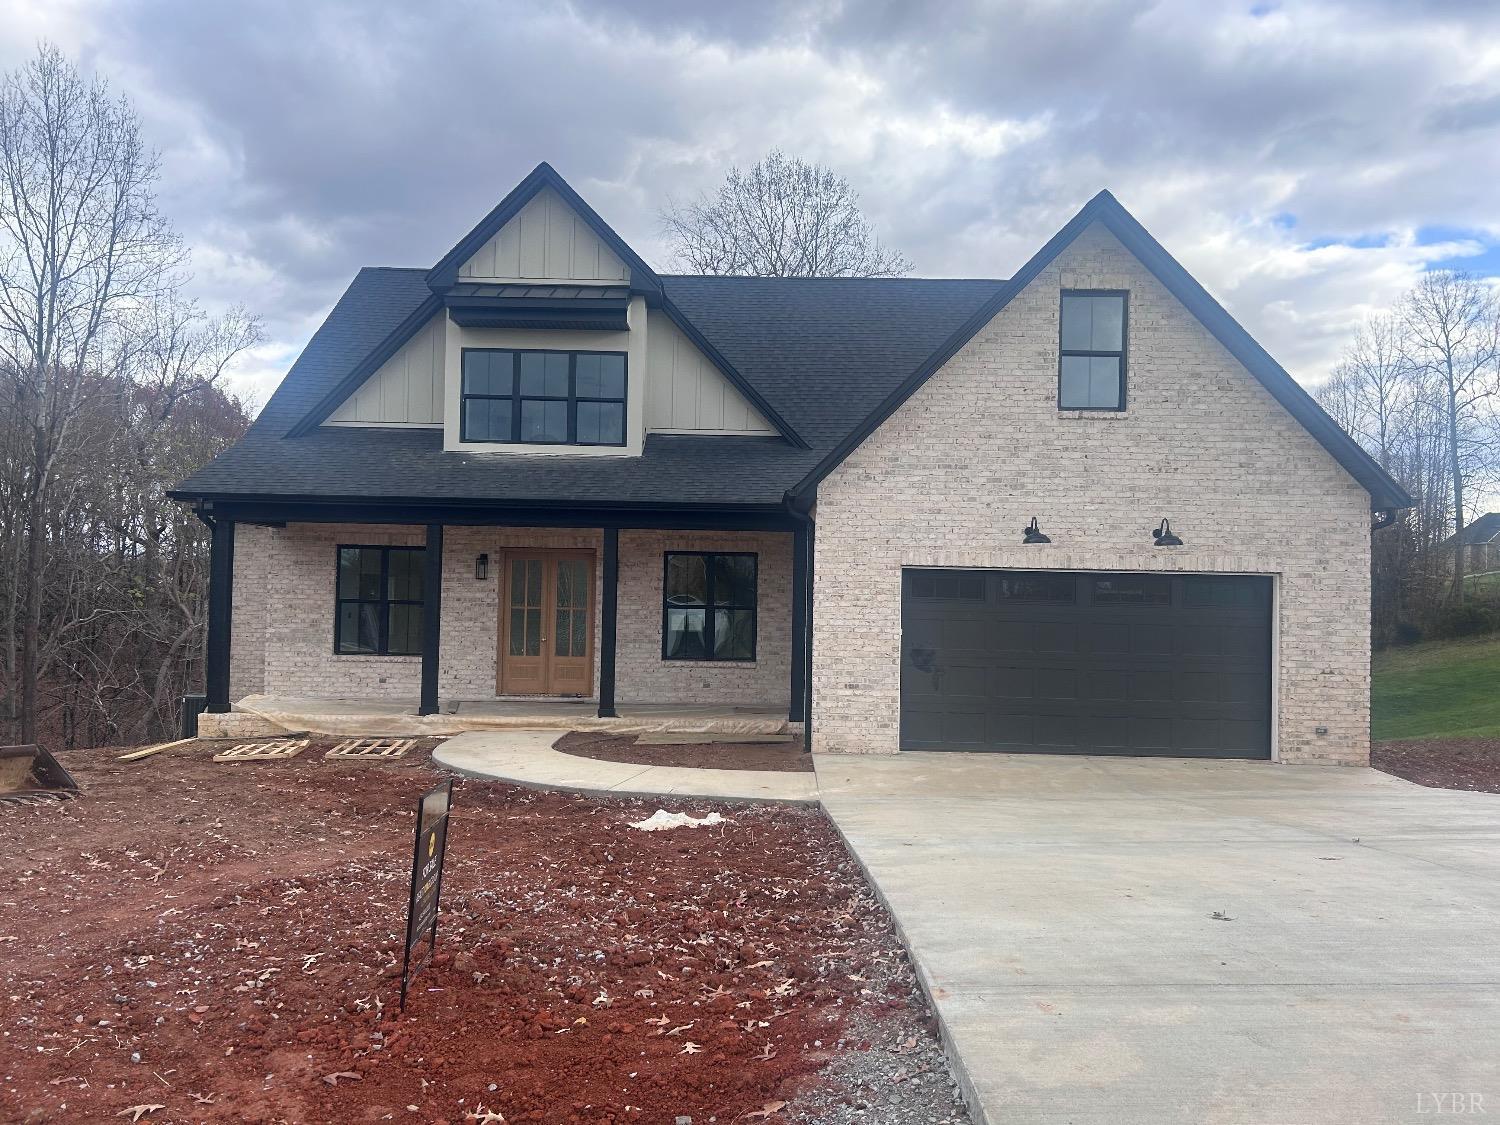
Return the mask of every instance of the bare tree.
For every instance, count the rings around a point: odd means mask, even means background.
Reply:
[[[659,217],[685,270],[704,274],[792,277],[885,277],[906,275],[913,267],[903,255],[879,244],[860,208],[858,196],[846,178],[828,168],[786,155],[775,149],[746,172],[734,166],[716,192],[682,204],[671,200]]]
[[[5,373],[3,409],[12,414],[6,445],[9,499],[14,519],[10,562],[14,576],[5,607],[4,657],[14,738],[22,742],[35,741],[45,558],[49,534],[59,530],[49,519],[61,461],[76,451],[102,346],[128,317],[170,287],[182,249],[155,206],[152,190],[157,173],[157,157],[144,146],[132,108],[99,81],[89,82],[53,47],[44,45],[30,62],[0,78],[0,361]]]
[[[1461,532],[1466,522],[1465,499],[1472,481],[1494,471],[1497,452],[1494,409],[1500,389],[1500,308],[1493,293],[1475,277],[1461,272],[1437,271],[1426,274],[1407,296],[1401,313],[1406,356],[1438,411],[1442,426],[1455,532]],[[1459,602],[1464,599],[1465,551],[1457,545],[1454,552],[1452,597]]]

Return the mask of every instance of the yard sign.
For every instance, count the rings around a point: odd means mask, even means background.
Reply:
[[[435,945],[439,901],[445,855],[447,826],[451,806],[453,781],[449,780],[420,797],[416,818],[414,851],[400,1000],[403,1011],[410,978],[431,958]],[[413,950],[426,940],[426,957],[414,967],[412,961]]]

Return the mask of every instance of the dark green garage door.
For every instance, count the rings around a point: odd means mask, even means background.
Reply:
[[[901,746],[911,750],[977,750],[1243,758],[1270,757],[1271,671],[1271,580],[1263,577],[1102,573],[907,569],[903,577]]]

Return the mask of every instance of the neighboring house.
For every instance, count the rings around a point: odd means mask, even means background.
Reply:
[[[1453,552],[1460,546],[1465,550],[1465,573],[1469,575],[1482,574],[1500,569],[1500,513],[1491,512],[1478,517],[1472,521],[1459,533],[1449,537],[1442,546],[1449,552],[1450,565],[1455,556]]]
[[[214,528],[208,671],[210,712],[252,693],[407,701],[425,715],[458,701],[534,696],[591,699],[606,716],[622,702],[776,705],[823,750],[978,749],[1366,762],[1368,755],[1370,514],[1407,506],[1410,500],[1107,192],[1092,200],[1010,280],[809,279],[658,275],[545,163],[429,269],[362,269],[242,441],[177,488]]]

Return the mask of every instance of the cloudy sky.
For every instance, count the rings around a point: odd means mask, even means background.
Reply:
[[[834,166],[852,179],[882,240],[907,253],[921,276],[1007,276],[1096,191],[1107,186],[1306,384],[1321,379],[1362,317],[1391,303],[1423,270],[1445,266],[1500,276],[1500,3],[1461,0],[1316,2],[1147,0],[705,3],[700,0],[550,3],[117,2],[0,0],[0,67],[18,65],[46,38],[131,97],[164,164],[160,201],[194,250],[193,294],[210,307],[238,302],[264,317],[269,340],[235,372],[236,387],[262,401],[360,264],[430,265],[539,160],[548,160],[656,267],[672,265],[655,218],[664,201],[712,187],[732,163],[751,163],[772,146]]]

